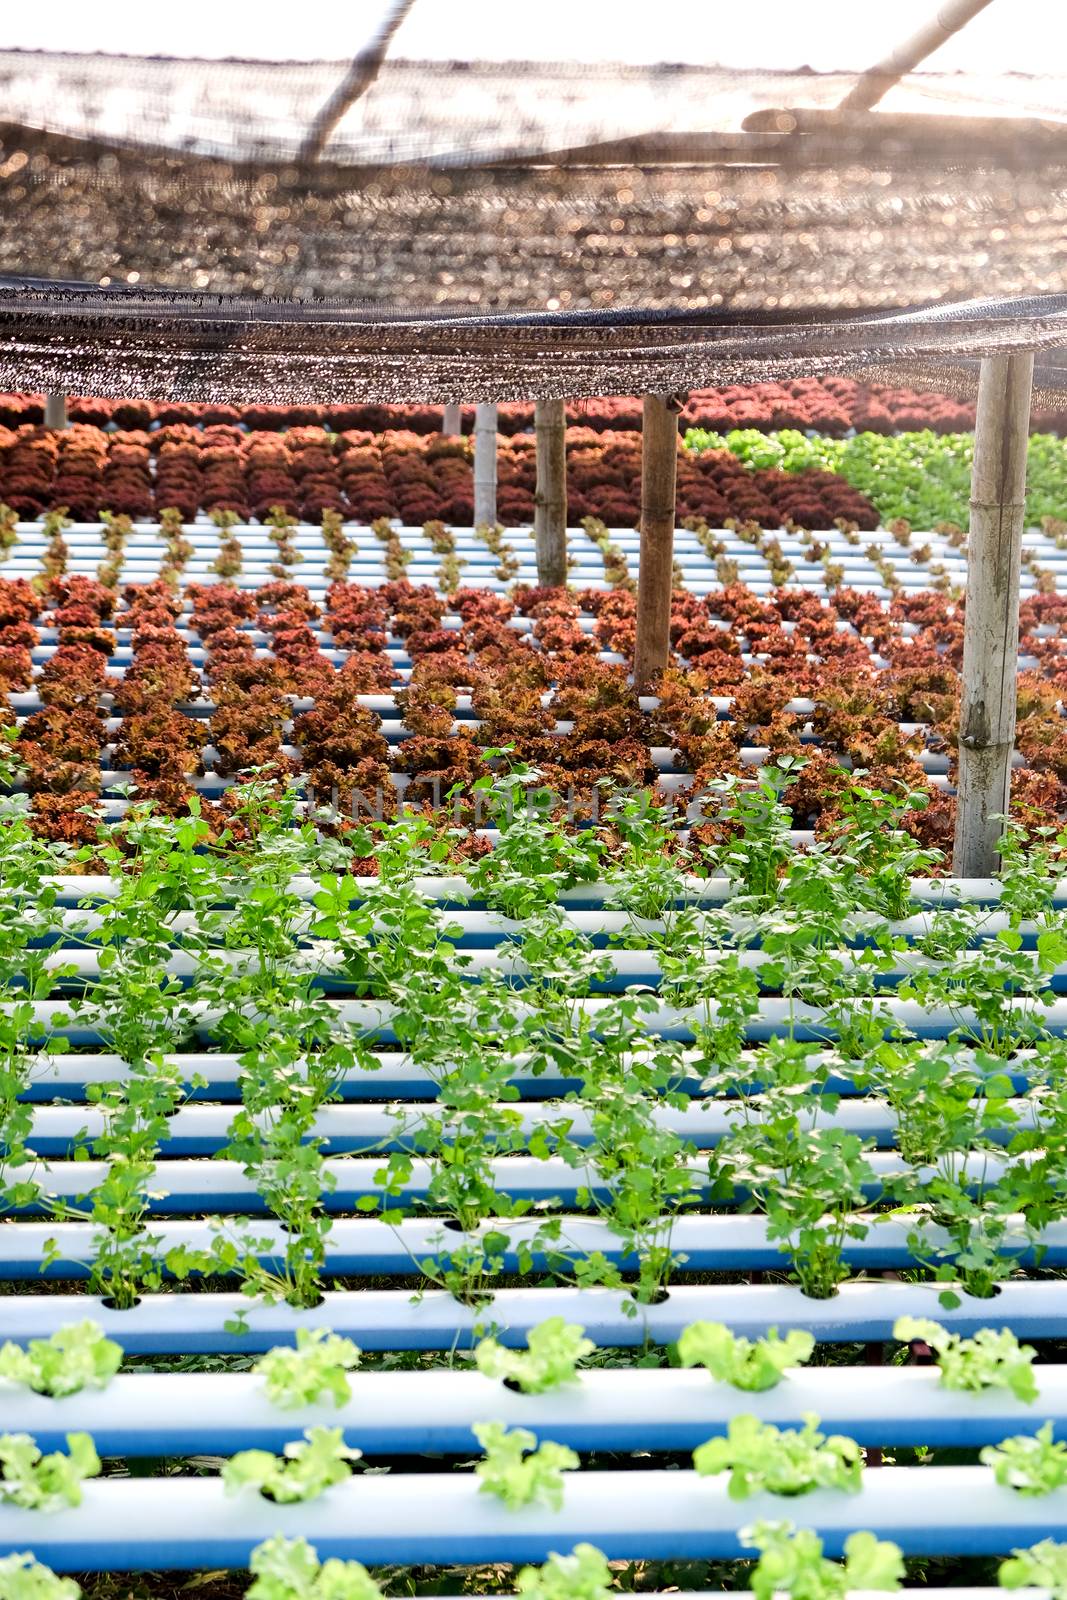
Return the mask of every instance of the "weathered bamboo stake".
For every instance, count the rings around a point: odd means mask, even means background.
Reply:
[[[299,159],[310,162],[318,160],[335,129],[354,104],[374,83],[380,71],[393,38],[412,9],[415,0],[392,0],[383,13],[374,34],[353,60],[342,79],[315,117],[299,151]]]
[[[534,530],[539,584],[556,587],[566,585],[567,568],[566,416],[564,400],[537,401],[535,408],[536,472]]]
[[[672,591],[678,435],[678,415],[684,403],[684,396],[646,394],[643,401],[641,511],[634,682],[639,690],[647,688],[668,663],[671,595]]]
[[[1016,714],[1021,541],[1025,510],[1026,463],[1034,359],[1030,351],[984,358],[981,362],[971,491],[956,824],[952,870],[959,877],[977,878],[994,875],[1002,824],[992,819],[1007,814]]]
[[[494,527],[497,519],[496,499],[497,483],[497,408],[495,404],[477,404],[475,411],[474,434],[474,492],[473,496],[474,512],[474,527]]]
[[[862,74],[854,87],[840,103],[839,109],[849,111],[868,111],[880,101],[891,88],[990,4],[992,0],[947,0],[940,5],[931,19],[885,57]]]
[[[65,393],[53,392],[46,396],[44,412],[44,424],[46,428],[57,430],[65,429],[68,425],[67,408],[67,397]]]
[[[457,403],[448,403],[443,407],[442,433],[447,436],[459,436],[462,432],[462,413],[461,406]]]

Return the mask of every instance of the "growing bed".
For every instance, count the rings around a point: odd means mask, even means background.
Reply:
[[[613,1560],[656,1562],[649,1581],[674,1585],[680,1563],[752,1558],[746,1529],[769,1519],[817,1529],[831,1558],[862,1528],[918,1559],[968,1558],[963,1575],[992,1582],[998,1558],[1062,1532],[1067,1486],[1065,1219],[1067,888],[1055,827],[1063,808],[1061,599],[1027,583],[1015,817],[1001,882],[942,877],[953,799],[953,721],[961,642],[959,610],[903,545],[881,536],[900,588],[844,533],[827,554],[846,571],[823,598],[773,585],[765,554],[727,530],[711,530],[738,569],[722,584],[701,534],[679,535],[672,668],[658,695],[637,698],[624,683],[634,606],[616,555],[573,533],[575,599],[535,591],[527,533],[494,550],[465,531],[346,528],[356,552],[282,522],[184,531],[109,525],[116,586],[98,582],[100,528],[19,524],[0,579],[0,655],[25,766],[10,768],[4,835],[1,1301],[5,1335],[22,1348],[90,1317],[125,1353],[119,1375],[56,1398],[0,1377],[4,1428],[62,1452],[67,1434],[92,1434],[106,1467],[55,1511],[0,1503],[0,1551],[29,1550],[58,1573],[243,1568],[264,1539],[302,1536],[328,1556],[391,1567],[539,1562],[589,1540]],[[868,1452],[859,1482],[731,1499],[724,1474],[692,1470],[692,1453],[743,1417],[802,1431],[809,1413]],[[368,1458],[308,1499],[283,1505],[222,1477],[213,1458],[282,1447],[321,1425]],[[580,1453],[581,1466],[516,1510],[480,1487],[478,1425],[496,1420]],[[315,1328],[351,1339],[365,1352],[343,1395],[280,1408],[252,1363]],[[743,1390],[678,1356],[698,1322],[761,1341],[772,1329],[810,1332],[813,1350],[765,1389]],[[487,1336],[517,1353],[554,1317],[593,1341],[568,1379],[525,1394],[470,1359]],[[976,1392],[947,1388],[925,1332],[898,1320],[927,1317],[964,1339],[992,1328],[1037,1341],[1036,1398],[1026,1398],[1026,1352],[965,1358]],[[978,1453],[1051,1423],[1033,1447],[1047,1493]],[[535,768],[569,804],[528,809]],[[436,579],[447,560],[467,562],[462,588]],[[1059,561],[1055,537],[1033,532],[1041,564]],[[947,538],[928,559],[960,560]],[[53,571],[43,596],[24,580]]]

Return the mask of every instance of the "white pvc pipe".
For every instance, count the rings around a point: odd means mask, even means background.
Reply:
[[[85,1086],[112,1081],[126,1082],[131,1068],[116,1055],[107,1052],[51,1054],[41,1051],[33,1055],[26,1098],[38,1101],[53,1097],[72,1100],[84,1099]],[[375,1068],[356,1067],[344,1076],[338,1091],[345,1101],[430,1100],[436,1097],[436,1084],[426,1067],[412,1062],[402,1051],[384,1050],[374,1053]],[[189,1052],[165,1055],[164,1059],[184,1073],[191,1096],[225,1101],[237,1098],[243,1073],[236,1055],[226,1052]],[[523,1100],[548,1100],[581,1086],[581,1078],[566,1078],[550,1067],[539,1073],[537,1057],[519,1053],[513,1059],[509,1083],[519,1088]],[[814,1078],[825,1069],[828,1074],[825,1088],[838,1094],[856,1096],[856,1084],[848,1075],[857,1066],[827,1050],[812,1049],[807,1057]],[[699,1097],[704,1066],[701,1054],[691,1049],[680,1052],[681,1091]],[[1010,1075],[1018,1088],[1024,1088],[1033,1051],[1021,1048],[997,1067]],[[758,1082],[760,1067],[759,1050],[744,1053],[738,1067],[738,1084]],[[973,1049],[962,1047],[954,1051],[955,1061],[983,1072]],[[190,1087],[193,1076],[205,1079],[202,1090]],[[630,1052],[621,1059],[631,1061]]]
[[[333,1153],[412,1145],[426,1114],[420,1106],[362,1103],[329,1105],[316,1114],[309,1132],[322,1139]],[[744,1100],[695,1099],[683,1108],[658,1104],[651,1114],[655,1126],[669,1130],[703,1148],[712,1148],[745,1120],[760,1120],[761,1098],[755,1095]],[[834,1126],[889,1147],[895,1138],[899,1117],[886,1100],[871,1096],[846,1100],[831,1114],[817,1104],[798,1106],[799,1127]],[[230,1107],[193,1103],[170,1115],[160,1147],[174,1154],[211,1154],[228,1140],[233,1111]],[[97,1107],[45,1105],[35,1106],[26,1146],[42,1154],[56,1153],[84,1134],[93,1139],[106,1131],[105,1115]],[[592,1141],[593,1113],[585,1105],[547,1101],[505,1106],[519,1118],[518,1127],[524,1137],[550,1127],[564,1116],[568,1123],[567,1143],[584,1145]],[[1012,1098],[1006,1104],[1005,1119],[1017,1113],[1020,1127],[1041,1126],[1041,1105]],[[271,1118],[265,1113],[254,1116],[255,1125],[266,1128]]]
[[[530,976],[530,968],[515,945],[503,938],[499,944],[489,948],[464,948],[461,959],[463,975],[473,980],[487,974],[519,978]],[[662,976],[659,954],[651,949],[607,947],[601,956],[617,979],[628,984],[656,985]],[[58,946],[44,958],[44,969],[74,968],[70,981],[94,981],[99,975],[99,950]],[[897,985],[918,974],[944,972],[955,965],[912,951],[876,974],[882,986]],[[302,956],[305,969],[344,987],[345,952],[338,944],[323,940]],[[199,952],[176,949],[159,967],[170,976],[195,979],[204,962]],[[234,949],[212,947],[211,956],[216,963],[236,971],[257,971],[260,963],[250,947]],[[728,953],[741,969],[759,974],[765,966],[776,970],[780,957],[755,948]],[[1041,973],[1037,950],[1019,950],[1018,957],[1042,976],[1050,987],[1060,987],[1067,979],[1067,961]],[[846,972],[869,973],[870,965],[862,953],[846,946],[832,952]],[[706,960],[709,971],[728,952],[718,940],[708,950]]]
[[[419,1262],[450,1256],[460,1245],[479,1242],[489,1232],[509,1240],[500,1257],[506,1271],[522,1271],[520,1251],[529,1250],[536,1265],[544,1265],[548,1254],[535,1238],[546,1216],[512,1218],[490,1217],[470,1233],[450,1229],[441,1217],[409,1218],[393,1225],[372,1217],[335,1219],[325,1241],[324,1271],[348,1277],[412,1273]],[[669,1234],[672,1249],[684,1258],[687,1271],[731,1272],[784,1270],[789,1259],[782,1245],[768,1238],[769,1219],[761,1215],[688,1213],[672,1218]],[[59,1279],[84,1276],[104,1232],[96,1223],[18,1221],[0,1230],[0,1276],[22,1279],[41,1276]],[[866,1235],[844,1241],[842,1260],[861,1271],[914,1267],[915,1256],[908,1239],[918,1233],[927,1252],[940,1260],[953,1260],[960,1252],[945,1229],[918,1218],[902,1220],[888,1213],[864,1212],[854,1217]],[[145,1250],[161,1259],[176,1248],[209,1252],[219,1235],[238,1241],[249,1238],[260,1260],[280,1259],[289,1240],[285,1229],[273,1219],[232,1217],[225,1220],[155,1219],[140,1236]],[[586,1260],[597,1251],[613,1263],[631,1267],[636,1259],[606,1218],[549,1213],[561,1226],[550,1253],[567,1259]],[[1030,1234],[1022,1217],[1010,1217],[997,1244],[998,1257],[1053,1267],[1067,1265],[1067,1220],[1057,1220]],[[43,1268],[47,1241],[54,1241],[53,1262]]]
[[[953,908],[966,904],[997,904],[1002,889],[996,879],[915,879],[911,881],[911,899],[916,904],[936,909]],[[118,881],[112,877],[100,875],[57,875],[46,880],[55,886],[61,898],[111,899],[118,890]],[[443,873],[438,876],[415,877],[413,887],[417,893],[433,898],[470,900],[471,895],[466,879],[458,873]],[[706,904],[723,904],[732,893],[730,881],[723,877],[700,878],[689,874],[681,874],[681,884],[687,899]],[[597,905],[610,898],[617,890],[611,883],[599,881],[564,890],[559,898],[563,904]],[[290,891],[308,899],[318,892],[318,884],[310,877],[295,877],[289,884]],[[1058,908],[1067,908],[1067,883],[1060,880],[1051,891],[1051,904]],[[358,877],[354,881],[358,890],[372,895],[379,882],[378,878]]]
[[[356,1475],[304,1503],[279,1506],[248,1488],[227,1498],[219,1478],[181,1477],[94,1480],[84,1484],[82,1505],[47,1515],[0,1505],[0,1548],[33,1548],[37,1558],[57,1570],[143,1570],[244,1567],[254,1546],[274,1534],[302,1535],[316,1547],[320,1558],[349,1557],[371,1564],[401,1565],[537,1561],[586,1539],[612,1559],[735,1559],[748,1553],[737,1538],[743,1525],[797,1514],[824,1539],[827,1556],[840,1555],[845,1540],[858,1526],[899,1542],[907,1554],[1000,1554],[1062,1532],[1062,1493],[1029,1497],[998,1486],[989,1468],[924,1466],[867,1472],[860,1494],[818,1489],[797,1502],[762,1493],[740,1502],[729,1497],[724,1478],[701,1478],[691,1471],[578,1472],[567,1475],[562,1508],[510,1511],[469,1473]]]
[[[1067,1281],[1011,1279],[990,1299],[976,1299],[957,1284],[849,1281],[829,1300],[813,1300],[791,1284],[674,1285],[659,1305],[637,1305],[625,1291],[560,1287],[499,1289],[475,1309],[443,1291],[428,1289],[415,1299],[408,1289],[327,1290],[317,1307],[294,1309],[283,1303],[266,1305],[238,1293],[149,1293],[131,1310],[118,1311],[88,1293],[10,1293],[4,1296],[4,1335],[18,1343],[52,1334],[68,1323],[91,1317],[130,1354],[255,1352],[293,1341],[298,1327],[320,1328],[353,1338],[364,1350],[446,1350],[466,1348],[491,1329],[504,1344],[524,1345],[530,1329],[554,1315],[581,1324],[597,1346],[630,1346],[674,1343],[689,1324],[700,1319],[726,1323],[738,1336],[763,1337],[770,1328],[805,1328],[821,1343],[886,1341],[900,1316],[930,1317],[966,1337],[990,1326],[1010,1327],[1020,1339],[1062,1339],[1067,1325]],[[959,1305],[943,1307],[940,1296],[951,1290]],[[241,1318],[248,1332],[232,1331]]]
[[[791,1031],[796,1040],[824,1041],[836,1032],[820,1007],[766,996],[761,1002],[758,1015],[746,1024],[746,1037],[751,1041],[764,1041]],[[972,1007],[962,1006],[950,1012],[941,1007],[927,1009],[918,1003],[889,996],[880,997],[879,1005],[891,1024],[922,1038],[945,1038],[959,1029],[978,1029],[978,1016]],[[339,1021],[386,1042],[395,1042],[390,1026],[397,1008],[388,1002],[336,999],[329,1001]],[[719,1012],[716,1002],[709,1000],[700,1012],[660,1004],[644,1016],[644,1026],[649,1033],[690,1041],[697,1025],[714,1024]],[[33,1002],[32,1017],[49,1034],[61,1034],[76,1039],[95,1037],[91,1019],[70,1019],[68,1007],[62,1000]],[[1041,1026],[1046,1035],[1060,1036],[1067,1031],[1067,999],[1057,999],[1039,1011]],[[592,996],[575,1001],[575,1010],[595,1027],[597,1015],[616,1004],[612,996]],[[209,1032],[216,1016],[205,1003],[192,1003],[193,1024],[202,1032]],[[1023,1018],[1033,1012],[1032,1002],[1011,999],[1004,1004],[1004,1021]],[[537,1005],[519,999],[514,1012],[518,1019],[537,1018]]]
[[[285,1442],[314,1424],[344,1428],[346,1442],[370,1454],[477,1453],[473,1424],[491,1417],[581,1450],[690,1450],[725,1429],[741,1410],[777,1427],[799,1427],[812,1411],[826,1433],[843,1432],[865,1445],[925,1445],[973,1449],[1034,1428],[1036,1418],[1054,1420],[1058,1436],[1067,1428],[1067,1366],[1049,1365],[1034,1368],[1041,1396],[1032,1406],[1001,1388],[966,1396],[942,1386],[938,1368],[888,1367],[873,1385],[871,1371],[862,1367],[793,1368],[774,1388],[752,1394],[712,1380],[704,1369],[588,1369],[572,1382],[543,1394],[523,1394],[462,1364],[440,1370],[350,1372],[351,1400],[337,1408],[328,1396],[310,1405],[282,1409],[267,1399],[263,1380],[249,1373],[122,1373],[106,1386],[55,1399],[0,1380],[0,1402],[7,1431],[31,1433],[43,1451],[63,1448],[66,1431],[89,1431],[102,1455],[228,1454],[250,1447],[280,1452]]]
[[[151,1215],[168,1215],[253,1210],[257,1215],[265,1210],[253,1178],[235,1161],[176,1158],[162,1161],[142,1185]],[[611,1180],[601,1177],[594,1165],[576,1166],[560,1157],[539,1158],[519,1155],[495,1158],[491,1163],[492,1181],[500,1194],[576,1207],[581,1189],[605,1199],[611,1194]],[[381,1157],[336,1157],[323,1160],[323,1177],[332,1185],[322,1193],[322,1206],[328,1212],[350,1211],[362,1198],[382,1199]],[[25,1169],[23,1176],[39,1184],[48,1203],[58,1200],[73,1202],[103,1183],[109,1170],[106,1161],[40,1161]],[[957,1158],[956,1173],[977,1188],[993,1185],[1008,1169],[1007,1159],[978,1150]],[[865,1158],[871,1177],[862,1187],[869,1196],[877,1198],[886,1179],[913,1171],[898,1154],[874,1151]],[[390,1189],[390,1195],[409,1201],[426,1199],[435,1171],[433,1163],[414,1156],[409,1177]],[[707,1160],[696,1155],[679,1164],[694,1174],[694,1193],[707,1197],[710,1186]],[[739,1194],[716,1194],[716,1207],[728,1211],[740,1202]],[[920,1185],[935,1169],[924,1167],[914,1169],[915,1179]]]

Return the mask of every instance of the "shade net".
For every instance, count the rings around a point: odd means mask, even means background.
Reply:
[[[915,73],[875,113],[824,123],[854,79],[845,74],[734,74],[719,70],[387,62],[312,162],[303,152],[310,122],[343,73],[343,64],[198,62],[0,52],[0,274],[0,386],[193,401],[472,401],[660,391],[833,372],[874,373],[967,392],[980,355],[1028,347],[1039,353],[1038,390],[1061,388],[1067,217],[1067,79]]]

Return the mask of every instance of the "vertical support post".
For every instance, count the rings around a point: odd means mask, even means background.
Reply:
[[[641,511],[634,682],[638,691],[645,690],[668,663],[676,498],[676,480],[679,412],[685,401],[676,396],[646,394],[643,398]]]
[[[462,415],[461,406],[457,403],[448,403],[443,407],[442,433],[447,436],[459,436],[462,432]]]
[[[473,474],[474,478],[474,527],[494,527],[497,520],[496,496],[497,488],[497,408],[495,404],[478,404],[475,409]]]
[[[1026,465],[1034,355],[1021,352],[985,358],[981,361],[972,478],[957,795],[953,872],[960,877],[989,877],[997,867],[996,844],[1003,826],[991,818],[1007,814],[1016,714],[1021,539],[1025,512]]]
[[[534,531],[539,585],[563,587],[567,580],[566,417],[564,400],[537,401],[535,408],[536,472]]]
[[[44,424],[46,428],[57,430],[65,429],[68,425],[67,410],[67,396],[63,393],[52,392],[46,396],[44,412]]]

